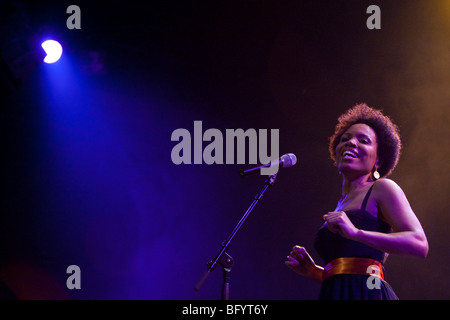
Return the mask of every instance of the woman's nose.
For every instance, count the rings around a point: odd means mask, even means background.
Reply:
[[[356,147],[357,143],[356,145],[356,141],[355,138],[350,138],[352,139],[347,140],[345,144],[347,146],[351,146]]]

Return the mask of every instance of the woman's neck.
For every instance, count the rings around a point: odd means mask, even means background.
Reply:
[[[367,187],[367,185],[371,184],[372,180],[370,177],[370,173],[356,178],[351,179],[345,176],[343,176],[342,190],[342,197],[346,196],[351,192]]]

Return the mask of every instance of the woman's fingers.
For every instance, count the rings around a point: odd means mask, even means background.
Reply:
[[[285,261],[285,265],[287,265],[289,267],[295,267],[299,265],[299,264],[298,260],[297,260],[291,256],[287,256],[287,260]]]
[[[304,264],[307,259],[305,258],[309,257],[309,256],[305,248],[297,245],[293,247],[291,251],[287,257],[287,262],[297,265],[302,264]]]
[[[340,211],[341,212],[328,212],[328,214],[323,215],[323,219],[327,222],[327,227],[331,232],[335,233],[339,232],[339,224],[341,223],[344,212]]]
[[[322,217],[326,220],[327,227],[331,232],[340,234],[342,236],[348,238],[352,238],[357,232],[357,228],[353,224],[344,211],[337,212],[329,212]]]
[[[342,218],[342,217],[345,213],[342,211],[338,211],[340,212],[328,212],[328,213],[323,215],[323,219],[328,222],[329,221],[336,221]]]
[[[297,245],[295,246],[294,246],[291,252],[291,255],[297,259],[299,261],[303,260],[306,255],[306,251],[305,248]]]

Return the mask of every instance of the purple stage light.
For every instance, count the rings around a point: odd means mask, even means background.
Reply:
[[[59,60],[61,56],[63,51],[62,47],[57,41],[53,40],[47,40],[42,43],[42,47],[46,53],[47,54],[43,61],[49,64],[54,63]]]

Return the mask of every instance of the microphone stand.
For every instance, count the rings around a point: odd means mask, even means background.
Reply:
[[[267,189],[275,183],[276,178],[277,174],[268,176],[263,186],[257,195],[256,193],[253,201],[237,224],[227,239],[222,243],[222,247],[214,258],[214,259],[207,263],[207,270],[203,274],[194,287],[194,291],[199,291],[201,287],[214,269],[219,263],[223,268],[223,273],[222,300],[229,300],[229,288],[230,274],[234,261],[232,257],[227,253],[227,251],[232,241],[237,233],[243,225],[253,209],[262,197]]]

